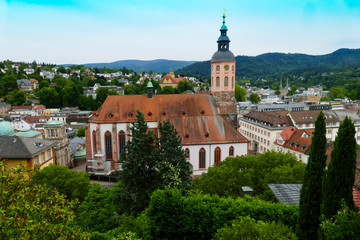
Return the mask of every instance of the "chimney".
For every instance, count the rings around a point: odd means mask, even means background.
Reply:
[[[149,81],[147,85],[147,94],[149,99],[152,99],[153,97],[153,86],[151,81]]]

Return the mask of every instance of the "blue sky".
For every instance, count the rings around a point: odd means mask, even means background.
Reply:
[[[9,59],[16,61],[33,61],[53,63],[73,63],[108,62],[127,59],[137,59],[146,60],[163,58],[177,60],[208,60],[217,48],[216,41],[219,35],[223,9],[226,9],[228,33],[231,40],[230,49],[236,55],[256,55],[269,52],[320,54],[329,53],[340,48],[360,48],[360,1],[355,0],[192,0],[66,0],[0,0],[0,60]]]

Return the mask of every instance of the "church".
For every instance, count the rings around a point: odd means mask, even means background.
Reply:
[[[230,156],[248,155],[248,140],[238,132],[236,101],[234,97],[235,89],[235,68],[236,60],[229,48],[230,39],[227,35],[227,28],[225,24],[225,13],[223,19],[223,24],[220,29],[220,36],[217,41],[218,49],[213,55],[211,61],[211,94],[187,94],[153,95],[151,81],[148,85],[148,93],[144,95],[108,96],[102,106],[92,116],[86,129],[86,147],[87,169],[89,173],[106,175],[119,168],[118,161],[127,141],[131,141],[130,132],[131,123],[137,120],[135,116],[137,109],[143,113],[149,128],[158,136],[158,122],[168,119],[174,124],[182,140],[182,147],[185,151],[193,172],[193,176],[199,176],[210,167]]]

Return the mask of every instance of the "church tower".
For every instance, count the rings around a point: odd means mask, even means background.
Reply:
[[[211,91],[214,97],[216,105],[224,119],[236,128],[238,127],[236,101],[234,97],[235,91],[235,69],[236,61],[233,53],[229,49],[230,38],[227,35],[227,28],[225,24],[225,12],[223,15],[223,24],[220,29],[220,36],[217,41],[218,45],[218,49],[213,55],[211,61]]]

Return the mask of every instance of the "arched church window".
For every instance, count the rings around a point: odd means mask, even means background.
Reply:
[[[234,148],[232,145],[229,149],[229,156],[232,157],[234,156]]]
[[[125,151],[126,139],[126,135],[124,131],[120,131],[119,134],[119,152],[120,154],[124,152]]]
[[[215,158],[214,160],[215,166],[218,166],[221,160],[221,150],[218,146],[217,148],[215,148],[214,154]]]
[[[111,134],[108,130],[105,134],[105,154],[106,160],[112,160],[112,147]]]
[[[201,148],[199,151],[199,169],[205,169],[206,167],[206,153],[204,148]]]
[[[96,142],[96,132],[94,129],[92,133],[93,141],[93,152],[95,155],[97,151]]]
[[[224,80],[224,86],[228,86],[228,77],[225,77]]]
[[[234,65],[232,65],[232,71],[234,71]]]
[[[187,147],[185,150],[185,157],[186,159],[190,159],[190,151]]]
[[[218,77],[216,77],[216,86],[220,86],[220,78]]]
[[[216,71],[220,71],[220,66],[218,64],[216,67]]]
[[[234,86],[234,77],[232,77],[232,89]]]

